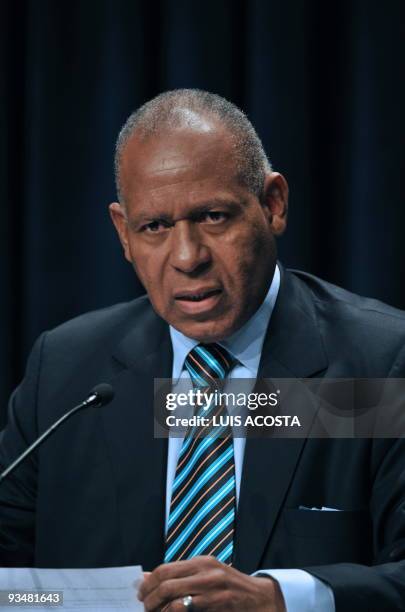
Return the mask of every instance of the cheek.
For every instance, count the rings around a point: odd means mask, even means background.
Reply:
[[[153,277],[152,269],[153,267],[153,261],[151,257],[145,252],[140,248],[139,244],[135,244],[132,242],[129,246],[130,254],[130,258],[135,271],[139,279],[146,288],[150,283],[150,281]]]
[[[131,252],[131,260],[135,271],[138,277],[145,289],[153,298],[154,303],[164,298],[164,279],[165,259],[159,256],[159,250],[141,249],[138,244],[136,248],[132,247]]]
[[[230,262],[230,271],[235,280],[238,279],[244,283],[253,284],[256,278],[262,276],[261,272],[272,267],[275,257],[275,246],[273,236],[261,225],[257,224],[247,232],[241,232],[228,244],[227,253],[227,261]]]

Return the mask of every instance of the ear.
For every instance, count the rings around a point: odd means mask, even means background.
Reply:
[[[126,259],[131,262],[129,247],[128,233],[129,229],[125,210],[123,206],[118,202],[114,202],[109,205],[109,210],[111,218],[119,237],[122,246],[124,250],[124,254]]]
[[[272,172],[266,175],[264,187],[264,192],[262,204],[268,217],[271,228],[274,235],[278,236],[282,234],[286,228],[287,223],[288,201],[289,188],[286,180],[279,172]]]

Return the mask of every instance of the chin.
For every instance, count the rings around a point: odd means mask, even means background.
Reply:
[[[234,326],[222,324],[213,324],[208,322],[206,323],[197,323],[186,325],[172,325],[183,334],[200,342],[205,343],[219,342],[225,339],[234,333]]]

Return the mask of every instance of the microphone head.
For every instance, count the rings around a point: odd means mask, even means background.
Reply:
[[[110,384],[106,383],[97,384],[93,389],[91,393],[96,396],[95,400],[99,406],[105,405],[109,403],[113,399],[114,395],[114,389]]]

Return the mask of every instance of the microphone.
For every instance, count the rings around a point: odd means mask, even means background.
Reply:
[[[55,422],[38,438],[7,468],[0,474],[0,484],[5,479],[37,448],[64,422],[81,409],[91,406],[102,406],[108,404],[114,398],[114,389],[110,384],[102,383],[95,386],[85,400],[66,413]]]
[[[108,404],[113,399],[114,395],[114,390],[112,386],[107,383],[100,383],[94,387],[87,399],[79,406],[84,407],[90,405],[95,405],[100,406]]]

